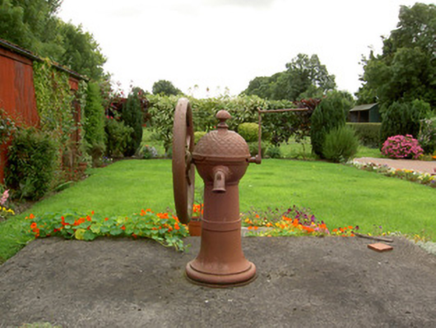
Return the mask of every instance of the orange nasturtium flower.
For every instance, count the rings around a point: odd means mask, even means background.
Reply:
[[[30,214],[29,217],[29,219],[33,219],[36,217],[32,214]]]
[[[32,228],[30,229],[34,229],[37,228],[37,223],[35,222],[33,222],[30,227]]]

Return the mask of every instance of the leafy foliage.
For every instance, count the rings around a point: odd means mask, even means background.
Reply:
[[[59,71],[52,66],[51,61],[48,60],[42,63],[34,62],[33,66],[34,76],[34,83],[37,106],[38,113],[40,118],[40,125],[42,130],[51,134],[54,140],[58,142],[66,149],[71,135],[77,128],[74,120],[72,106],[74,95],[70,93],[69,77],[67,73]]]
[[[91,241],[98,237],[108,236],[119,237],[124,237],[131,236],[135,238],[141,237],[152,239],[165,246],[173,247],[177,250],[186,250],[188,246],[184,245],[182,238],[189,235],[187,227],[179,222],[178,218],[167,213],[154,213],[149,209],[140,212],[129,217],[121,216],[113,216],[104,218],[94,214],[94,211],[87,215],[78,213],[68,210],[61,214],[46,213],[41,216],[35,216],[31,213],[25,220],[22,228],[24,232],[37,238],[42,238],[52,236],[61,236],[67,239],[74,239]]]
[[[77,27],[71,24],[62,21],[55,15],[61,6],[62,0],[2,0],[0,3],[0,37],[27,49],[42,57],[47,57],[54,61],[66,66],[79,73],[95,79],[101,78],[103,73],[102,67],[106,60],[102,54],[99,46],[91,34],[83,31],[81,26]]]
[[[132,142],[128,144],[124,151],[124,156],[130,156],[134,155],[140,144],[142,139],[143,130],[142,128],[143,114],[141,106],[140,97],[144,92],[138,88],[133,88],[131,92],[128,96],[126,103],[123,105],[121,113],[121,118],[125,125],[132,128],[131,138]]]
[[[243,123],[238,126],[238,133],[244,138],[246,142],[257,142],[258,140],[258,131],[259,125],[256,123]]]
[[[356,154],[359,146],[359,142],[354,130],[350,126],[343,125],[336,128],[332,129],[326,134],[322,150],[324,158],[331,161],[336,162],[346,162]]]
[[[95,164],[104,153],[106,146],[105,141],[106,137],[105,132],[105,122],[104,109],[102,105],[102,101],[99,87],[97,83],[88,83],[87,102],[84,110],[86,119],[84,127],[85,133],[85,139],[88,145],[88,152],[92,157]]]
[[[380,137],[381,123],[347,123],[348,126],[352,127],[355,131],[361,143],[365,146],[374,148],[378,148],[380,144]]]
[[[250,82],[248,87],[243,93],[247,95],[256,95],[263,98],[273,100],[281,100],[285,99],[291,101],[296,101],[304,98],[319,97],[336,88],[335,79],[334,75],[329,75],[326,66],[322,65],[317,55],[308,56],[308,55],[299,53],[291,62],[286,64],[286,70],[275,74],[269,77],[257,77]]]
[[[345,113],[351,108],[350,102],[339,92],[332,92],[318,104],[311,117],[311,129],[310,133],[312,149],[315,154],[323,158],[323,145],[325,140],[325,136],[333,129],[345,125],[346,115]]]
[[[40,199],[50,189],[56,167],[57,146],[49,134],[37,130],[33,128],[25,129],[19,128],[14,135],[14,138],[8,152],[8,165],[6,168],[6,178],[5,176],[6,185],[14,190],[15,196],[35,200]]]
[[[207,132],[201,131],[198,131],[194,132],[194,144],[197,144],[202,137],[207,134]]]
[[[155,95],[166,95],[166,96],[182,94],[182,92],[172,84],[172,82],[165,80],[160,80],[156,82],[155,82],[152,87],[152,93]]]
[[[418,139],[419,143],[425,152],[426,153],[431,154],[435,152],[436,150],[436,117],[431,117],[433,118],[427,118],[422,120],[419,134]]]
[[[129,146],[132,142],[131,136],[134,132],[133,128],[125,125],[122,121],[118,121],[112,118],[107,118],[105,124],[106,140],[107,142],[106,147],[106,151],[109,156],[120,156],[124,154]]]
[[[434,79],[436,72],[436,65],[434,65],[434,56],[436,49],[434,38],[436,34],[436,5],[417,3],[411,7],[401,6],[398,20],[397,29],[393,30],[388,38],[383,39],[383,51],[381,55],[375,55],[371,52],[368,59],[364,57],[362,61],[364,70],[362,80],[364,84],[359,90],[357,94],[360,104],[377,102],[386,108],[395,102],[410,102],[417,99],[430,103],[431,107],[436,107],[436,91]]]
[[[396,135],[403,135],[410,134],[414,136],[418,136],[420,127],[420,122],[430,110],[430,104],[427,103],[421,100],[414,100],[410,102],[395,101],[390,105],[383,106],[381,110],[382,121],[381,130],[381,141],[385,140],[389,137]]]
[[[294,107],[293,103],[286,101],[267,101],[256,96],[225,97],[201,99],[189,98],[193,112],[193,123],[196,131],[203,131],[207,132],[214,129],[217,123],[216,114],[219,110],[223,109],[227,110],[231,114],[232,118],[227,121],[230,130],[237,130],[238,124],[257,121],[258,117],[258,109],[275,109],[290,108]],[[174,96],[150,95],[148,99],[150,103],[149,113],[151,117],[151,126],[155,131],[158,138],[163,141],[165,150],[169,151],[172,140],[173,118],[178,97]],[[296,113],[280,113],[276,114],[265,114],[262,118],[262,139],[269,139],[273,143],[277,145],[288,140],[294,131],[293,127],[297,119]]]
[[[100,46],[89,32],[84,32],[81,25],[77,27],[69,23],[60,22],[60,28],[59,30],[62,37],[62,45],[63,51],[61,55],[54,57],[55,60],[77,72],[90,78],[96,80],[100,80],[103,75],[103,65],[106,61],[105,57],[101,52]]]
[[[16,129],[16,125],[15,122],[3,108],[0,108],[0,145],[8,141],[11,136],[12,136]]]

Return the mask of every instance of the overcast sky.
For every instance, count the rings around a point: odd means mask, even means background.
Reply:
[[[102,0],[64,0],[59,15],[66,22],[70,21],[76,25],[82,24],[85,31],[91,32],[107,59],[105,70],[113,74],[113,80],[121,82],[123,89],[128,90],[131,80],[135,85],[151,92],[153,83],[161,79],[169,80],[186,94],[197,85],[196,97],[206,97],[206,88],[210,89],[209,96],[221,95],[228,87],[230,95],[236,95],[248,87],[249,81],[258,76],[269,76],[285,69],[285,65],[300,53],[318,55],[322,64],[326,65],[329,73],[335,75],[338,88],[353,93],[360,87],[359,77],[363,72],[360,62],[362,55],[368,55],[371,47],[380,53],[382,44],[380,36],[388,36],[396,27],[400,5],[412,6],[416,1],[402,0],[126,0],[119,1]],[[425,3],[434,3],[434,1],[419,1]]]

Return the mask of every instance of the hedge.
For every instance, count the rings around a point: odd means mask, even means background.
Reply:
[[[380,146],[380,139],[381,123],[346,123],[347,125],[352,127],[356,132],[356,134],[362,144],[368,147],[377,148]]]

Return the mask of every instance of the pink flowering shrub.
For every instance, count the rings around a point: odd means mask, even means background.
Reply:
[[[381,150],[382,154],[390,158],[399,159],[406,159],[411,158],[416,159],[423,154],[423,150],[420,146],[417,140],[413,138],[413,136],[408,134],[407,136],[398,135],[390,137],[384,142]]]

